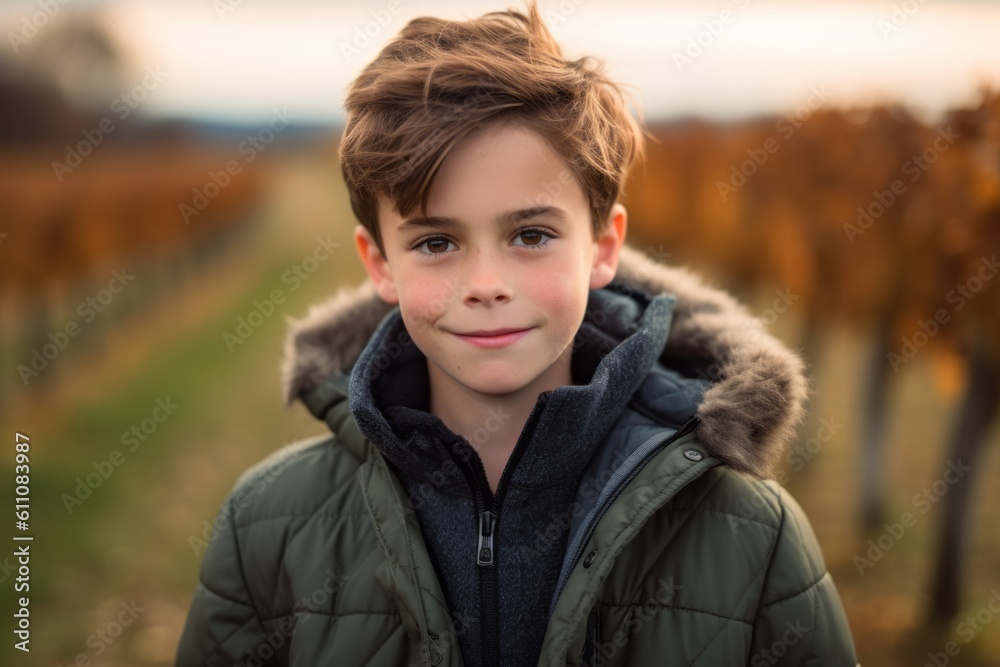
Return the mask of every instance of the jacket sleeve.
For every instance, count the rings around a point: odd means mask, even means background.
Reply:
[[[236,527],[234,523],[233,493],[224,502],[213,525],[213,532],[202,560],[198,582],[178,647],[175,667],[230,666],[248,664],[260,667],[277,665],[262,624],[247,587]]]
[[[827,570],[819,545],[806,515],[791,495],[775,482],[767,482],[777,495],[781,510],[781,522],[754,623],[751,649],[747,667],[855,667],[858,661],[849,625],[832,576]]]

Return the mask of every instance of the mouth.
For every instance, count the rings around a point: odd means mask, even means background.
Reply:
[[[479,330],[462,334],[458,333],[453,333],[456,337],[479,347],[490,348],[495,348],[509,345],[519,340],[529,333],[534,327],[527,328],[504,328],[492,330]]]
[[[531,328],[509,328],[501,328],[493,330],[480,330],[462,333],[456,335],[469,336],[495,336],[527,330]]]

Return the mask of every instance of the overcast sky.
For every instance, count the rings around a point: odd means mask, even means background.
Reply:
[[[551,29],[570,57],[589,54],[603,58],[612,77],[632,87],[649,119],[689,114],[726,118],[793,110],[821,93],[829,103],[840,106],[897,100],[927,114],[973,101],[980,82],[1000,83],[1000,3],[903,0],[892,2],[847,2],[731,0],[693,2],[568,0],[540,0]],[[346,86],[411,17],[433,14],[458,20],[509,7],[522,7],[520,0],[472,1],[357,0],[349,3],[309,1],[226,0],[100,1],[73,0],[59,12],[104,6],[117,37],[132,55],[137,73],[151,65],[169,73],[143,103],[143,112],[158,116],[176,115],[253,123],[268,119],[274,107],[286,108],[301,121],[340,122]],[[40,11],[38,0],[0,2],[0,22],[9,54],[9,37]],[[367,44],[355,41],[365,28],[374,35]]]

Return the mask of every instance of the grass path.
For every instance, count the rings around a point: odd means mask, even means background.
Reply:
[[[79,653],[101,665],[170,665],[201,561],[188,545],[188,537],[213,520],[219,504],[243,468],[285,443],[323,430],[301,407],[286,412],[281,405],[279,367],[286,316],[301,317],[310,303],[329,294],[342,280],[356,280],[359,274],[348,260],[350,229],[329,214],[343,205],[340,192],[315,182],[331,176],[328,164],[278,164],[265,229],[254,239],[252,253],[268,258],[266,265],[238,264],[206,284],[181,294],[139,322],[127,323],[108,340],[114,354],[100,364],[84,359],[63,359],[66,381],[44,404],[22,400],[16,421],[32,426],[35,553],[32,563],[33,658],[48,664],[69,664]],[[245,342],[230,353],[222,336],[276,288],[288,298]],[[125,460],[69,515],[60,498],[117,448]],[[332,235],[341,248],[295,289],[281,279],[287,270],[313,251],[319,233]],[[150,417],[157,401],[168,398],[180,407],[131,453],[118,441],[122,432]],[[117,630],[114,620],[122,605],[134,600],[142,611],[117,640],[107,643],[99,632]],[[8,665],[14,650],[5,642],[0,661]],[[311,202],[303,202],[303,192],[313,193]]]

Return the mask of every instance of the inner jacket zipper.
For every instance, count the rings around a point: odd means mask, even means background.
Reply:
[[[481,460],[466,443],[464,439],[459,441],[466,450],[465,455],[455,457],[465,472],[468,483],[473,493],[476,511],[478,542],[475,556],[476,564],[484,568],[481,574],[481,648],[482,664],[486,667],[497,667],[500,663],[499,623],[497,603],[498,573],[495,564],[496,545],[494,535],[509,478],[517,464],[542,412],[540,408],[547,404],[551,390],[540,394],[545,400],[536,403],[528,417],[501,475],[495,495],[491,492]]]
[[[660,452],[667,446],[693,430],[700,420],[697,416],[693,416],[677,431],[661,441],[621,478],[599,509],[593,519],[583,527],[582,539],[576,540],[577,546],[568,567],[564,572],[559,582],[550,606],[550,616],[563,590],[568,582],[569,576],[579,561],[599,522],[622,492],[641,470]],[[615,482],[616,473],[609,481],[609,485]]]

